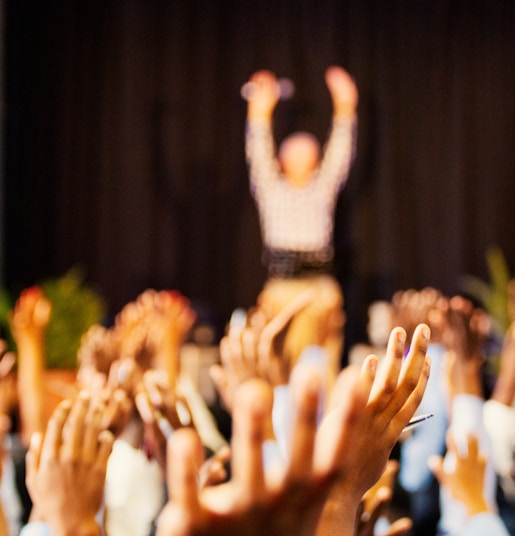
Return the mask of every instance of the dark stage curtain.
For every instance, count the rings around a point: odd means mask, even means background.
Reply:
[[[258,68],[268,68],[296,82],[295,98],[279,105],[276,116],[277,139],[296,129],[310,130],[323,142],[329,125],[330,101],[322,76],[328,64],[343,64],[355,77],[361,93],[357,160],[337,208],[335,236],[338,276],[345,289],[349,321],[356,335],[370,300],[389,297],[398,288],[434,286],[449,294],[460,290],[460,275],[468,273],[486,277],[485,252],[493,244],[502,248],[511,266],[515,266],[512,237],[515,226],[515,3],[510,0],[277,0],[273,1],[153,0],[6,0],[6,42],[5,285],[15,290],[80,264],[115,312],[146,287],[174,288],[224,316],[234,307],[252,305],[266,275],[260,263],[261,244],[257,214],[249,193],[243,147],[245,105],[239,94],[240,85]]]

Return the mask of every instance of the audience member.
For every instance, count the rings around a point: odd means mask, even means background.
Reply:
[[[455,462],[452,468],[446,468],[442,457],[431,457],[428,461],[440,484],[445,491],[463,506],[466,517],[458,529],[450,534],[465,536],[509,536],[508,531],[490,503],[484,498],[485,478],[485,473],[487,462],[486,456],[480,450],[478,437],[468,434],[465,447],[461,449],[451,433],[447,437],[448,452],[453,456]]]

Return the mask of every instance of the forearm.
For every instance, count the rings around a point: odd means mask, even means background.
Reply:
[[[254,190],[263,190],[277,179],[279,172],[279,166],[275,156],[275,146],[272,131],[272,127],[270,123],[265,121],[247,121],[245,139],[245,148],[251,184]]]
[[[18,341],[18,371],[17,380],[19,396],[19,402],[22,425],[22,435],[27,443],[33,433],[43,431],[45,410],[44,405],[44,381],[43,376],[45,368],[44,363],[44,359],[43,342],[38,340]]]
[[[342,116],[333,120],[331,131],[324,152],[320,168],[319,176],[327,183],[329,183],[331,188],[337,189],[346,182],[355,154],[355,144],[357,123],[354,118]]]
[[[498,378],[496,383],[492,394],[491,399],[496,401],[507,406],[511,406],[514,400],[515,396],[515,382],[509,381],[501,374]]]

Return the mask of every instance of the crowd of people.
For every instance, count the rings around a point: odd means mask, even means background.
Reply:
[[[358,535],[446,534],[451,535],[513,535],[515,416],[515,323],[506,333],[498,370],[487,394],[484,370],[488,358],[489,315],[463,297],[447,298],[434,289],[401,291],[391,299],[387,343],[355,364],[346,365],[333,378],[331,361],[322,341],[307,341],[298,358],[293,358],[287,331],[317,297],[309,288],[273,316],[263,305],[251,308],[236,322],[228,322],[225,334],[219,343],[220,362],[210,369],[223,408],[231,415],[231,433],[223,434],[192,378],[181,367],[181,348],[195,323],[195,313],[186,298],[177,292],[147,290],[120,311],[112,327],[93,326],[82,336],[74,392],[50,409],[43,389],[45,362],[43,339],[53,306],[37,287],[22,293],[9,316],[17,354],[4,351],[0,362],[3,441],[1,535],[23,534],[192,535],[258,534],[267,529],[271,534]],[[435,415],[412,430],[404,431],[413,415]],[[28,501],[14,478],[21,471],[25,476]],[[15,438],[26,456],[16,456]],[[330,321],[330,308],[319,322]],[[409,498],[399,502],[399,488]]]
[[[0,536],[95,536],[230,536],[235,535],[396,536],[506,536],[515,532],[515,321],[504,334],[497,368],[491,343],[491,320],[485,311],[463,296],[447,297],[435,288],[400,291],[371,311],[381,311],[368,346],[350,349],[350,364],[341,364],[345,317],[343,294],[331,272],[332,215],[338,193],[347,180],[354,153],[358,94],[352,78],[340,67],[330,67],[325,77],[333,102],[333,125],[323,154],[312,136],[299,132],[289,138],[276,155],[272,135],[272,114],[279,97],[275,75],[262,70],[251,77],[246,144],[252,188],[261,216],[265,260],[270,276],[254,307],[236,311],[228,321],[222,339],[216,342],[219,359],[209,370],[219,397],[211,406],[184,365],[184,346],[196,324],[196,314],[187,297],[176,291],[148,289],[122,308],[111,325],[94,325],[82,336],[73,383],[56,406],[45,397],[45,334],[52,312],[52,303],[37,286],[23,291],[9,315],[10,332],[17,346],[14,353],[3,343],[0,353],[0,429],[2,449],[0,500]],[[230,429],[220,426],[220,407],[229,417]],[[417,427],[408,426],[412,418],[426,416]]]

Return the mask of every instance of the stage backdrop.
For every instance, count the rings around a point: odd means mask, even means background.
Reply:
[[[362,328],[366,304],[374,298],[389,298],[395,289],[433,285],[448,293],[458,292],[462,273],[486,277],[485,252],[490,245],[499,245],[515,270],[513,238],[515,223],[515,3],[510,0],[262,0],[88,0],[7,0],[5,18],[6,147],[5,184],[5,286],[16,290],[80,264],[90,281],[105,295],[113,313],[147,287],[174,288],[223,317],[234,307],[252,305],[265,277],[260,261],[261,242],[256,211],[249,193],[243,145],[245,105],[239,94],[241,84],[257,69],[268,68],[295,81],[296,93],[291,100],[279,105],[275,119],[278,140],[294,129],[310,130],[323,142],[330,122],[330,100],[322,77],[327,66],[340,63],[354,75],[360,91],[358,148],[355,165],[337,208],[335,237],[338,276],[346,291],[351,339]]]

